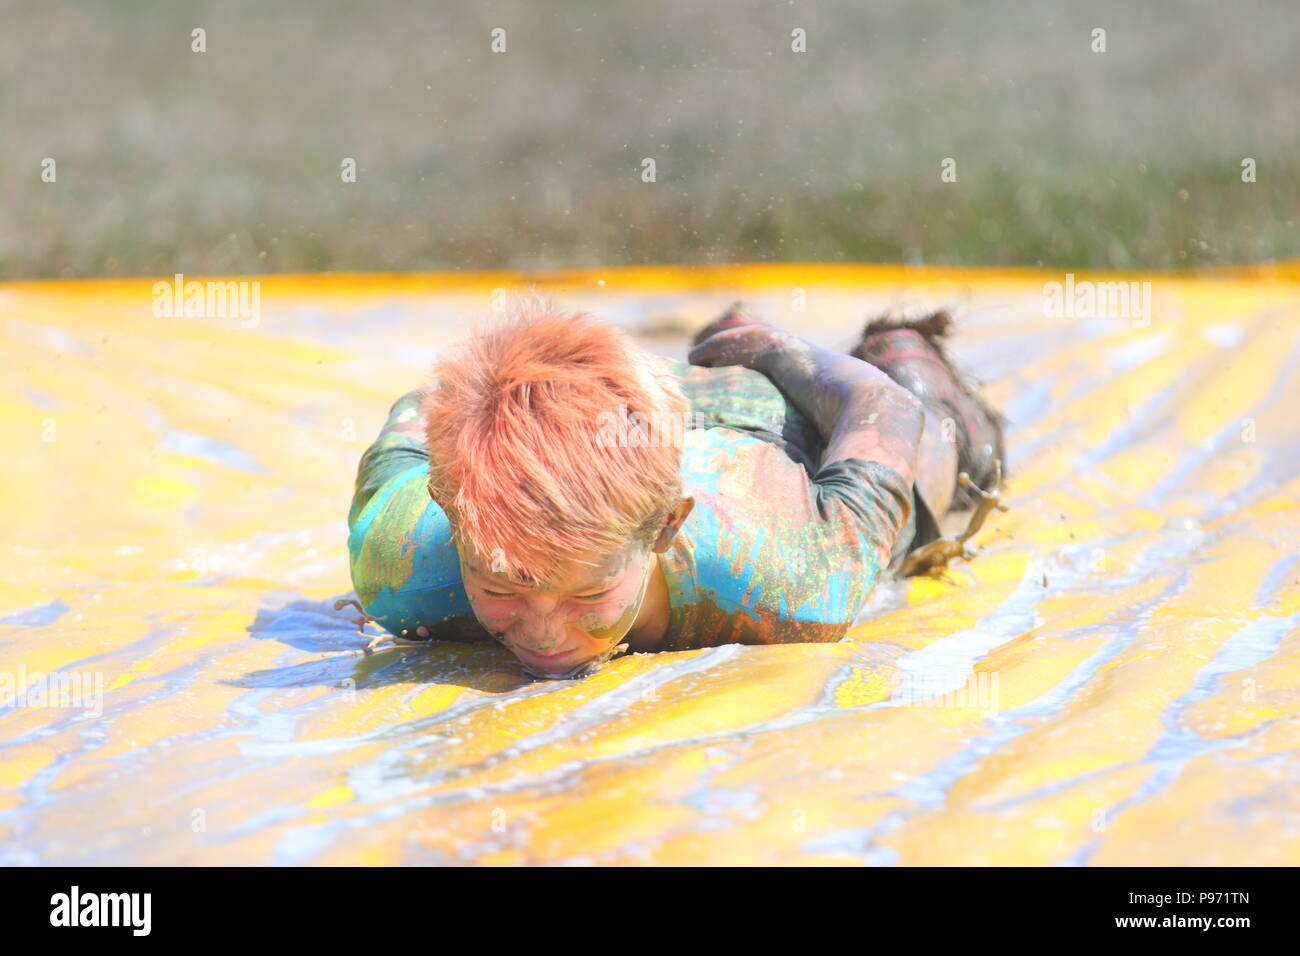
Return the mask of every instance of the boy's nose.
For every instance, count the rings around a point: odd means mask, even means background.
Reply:
[[[526,648],[541,653],[547,653],[562,643],[567,630],[567,622],[557,616],[549,616],[520,621],[518,641]]]

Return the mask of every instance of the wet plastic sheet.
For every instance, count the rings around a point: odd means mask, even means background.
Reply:
[[[585,682],[531,682],[495,644],[385,649],[365,658],[350,612],[332,606],[349,592],[344,523],[356,462],[395,397],[423,381],[428,362],[517,275],[266,278],[257,289],[257,313],[172,315],[149,280],[0,285],[0,427],[4,464],[0,592],[0,863],[804,863],[1001,864],[1300,863],[1300,416],[1300,289],[1295,268],[1187,278],[787,265],[709,269],[600,270],[542,277],[542,286],[636,331],[651,348],[681,357],[689,333],[741,295],[774,320],[825,344],[850,345],[863,319],[890,307],[958,306],[961,329],[952,348],[1010,417],[1009,513],[995,515],[977,540],[981,553],[947,579],[884,588],[852,641],[831,645],[743,647],[621,658]],[[1098,284],[1136,281],[1126,301]]]

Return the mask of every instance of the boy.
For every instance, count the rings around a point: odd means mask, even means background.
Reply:
[[[467,345],[435,363],[436,385],[397,400],[379,437],[361,459],[349,521],[352,580],[366,616],[404,640],[492,636],[512,651],[529,674],[545,678],[582,677],[618,651],[680,650],[730,643],[828,642],[843,637],[880,575],[937,570],[956,554],[995,501],[1003,454],[1000,421],[958,379],[937,344],[950,323],[944,312],[918,322],[871,322],[852,355],[835,353],[773,328],[735,307],[697,335],[688,365],[654,357],[612,326],[587,314],[564,313],[537,296],[514,304],[505,321],[473,333]],[[941,539],[936,520],[954,505],[978,504],[972,528],[960,539]]]

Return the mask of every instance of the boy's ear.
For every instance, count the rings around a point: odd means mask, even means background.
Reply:
[[[695,502],[693,496],[681,500],[670,513],[654,542],[651,549],[653,553],[664,553],[671,544],[683,524],[693,509]]]

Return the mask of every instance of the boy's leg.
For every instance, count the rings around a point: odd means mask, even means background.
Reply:
[[[857,347],[850,353],[878,368],[919,397],[927,408],[927,421],[916,485],[936,516],[943,516],[948,506],[972,509],[965,529],[961,534],[915,542],[899,570],[903,575],[940,574],[954,558],[971,558],[966,543],[979,531],[992,509],[1006,510],[999,500],[1004,463],[1003,419],[968,387],[944,354],[940,342],[951,326],[951,316],[941,311],[914,321],[897,321],[887,318],[869,322]],[[923,481],[922,468],[928,465],[936,469],[929,486]],[[944,502],[942,492],[951,488],[950,500]],[[933,447],[936,433],[941,448]],[[956,477],[955,489],[947,478]]]
[[[1000,418],[965,386],[937,343],[952,323],[946,312],[938,312],[914,322],[899,322],[886,318],[869,323],[852,355],[880,369],[923,401],[927,416],[916,466],[916,486],[937,520],[953,508],[977,507],[981,499],[975,490],[958,482],[958,474],[965,471],[979,489],[995,486],[994,467],[1001,468],[1003,449]],[[743,303],[737,302],[695,336],[694,345],[721,331],[746,324],[768,325],[748,312]]]
[[[952,318],[944,311],[913,321],[897,321],[887,317],[869,322],[860,341],[850,354],[880,369],[924,402],[926,421],[917,457],[915,486],[918,500],[917,528],[910,550],[900,568],[902,575],[937,574],[954,558],[970,556],[965,546],[994,508],[1005,510],[998,499],[1004,464],[1003,420],[964,383],[944,353],[939,341],[949,330]],[[768,325],[750,314],[741,303],[736,303],[696,335],[694,345],[723,330],[747,324]],[[966,529],[960,535],[943,537],[937,521],[952,509],[972,508]]]
[[[952,506],[957,489],[958,453],[954,442],[945,439],[943,418],[927,404],[925,408],[925,425],[917,457],[915,473],[915,485],[936,519],[943,517]]]
[[[906,321],[883,318],[869,322],[860,341],[850,354],[880,369],[923,401],[927,409],[927,433],[933,421],[938,423],[937,440],[955,454],[954,482],[958,473],[966,472],[973,486],[958,482],[951,498],[954,508],[977,507],[983,500],[977,489],[997,491],[1004,465],[1003,419],[968,387],[943,352],[941,341],[951,328],[951,317],[941,310],[918,320]],[[927,495],[932,508],[942,502]],[[948,508],[934,511],[940,517]]]

